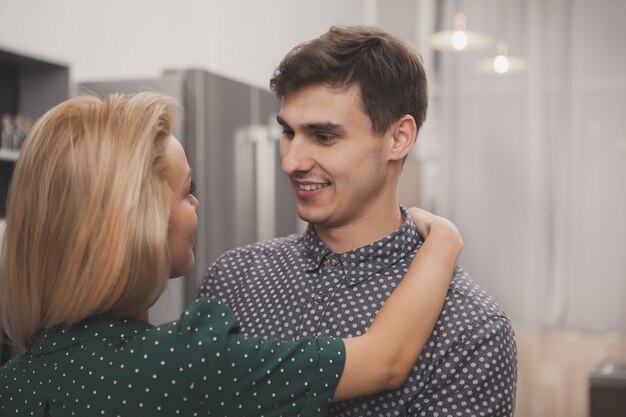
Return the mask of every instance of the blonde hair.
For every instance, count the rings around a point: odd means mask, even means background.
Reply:
[[[163,292],[169,277],[169,253],[167,238],[170,197],[165,156],[166,139],[170,136],[172,111],[176,104],[169,98],[153,93],[141,93],[133,96],[113,95],[104,100],[93,97],[76,97],[58,105],[42,116],[32,129],[16,164],[8,196],[7,221],[3,244],[0,283],[0,312],[5,331],[19,348],[28,349],[39,329],[56,325],[71,325],[93,315],[134,316],[144,313]]]

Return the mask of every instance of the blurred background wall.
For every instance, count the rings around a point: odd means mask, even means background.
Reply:
[[[518,334],[520,365],[517,416],[590,416],[589,374],[607,360],[626,360],[626,70],[625,26],[626,0],[347,0],[340,1],[242,0],[130,0],[0,0],[0,48],[61,63],[69,67],[72,90],[80,83],[158,77],[166,70],[197,68],[266,90],[272,71],[289,48],[325,32],[331,24],[363,24],[379,26],[413,43],[421,52],[430,77],[430,106],[428,118],[402,176],[400,197],[403,204],[415,204],[449,217],[460,227],[466,243],[461,262],[484,288],[492,293],[512,318]],[[432,36],[461,29],[469,35],[467,48],[457,51]],[[508,72],[502,59],[493,67],[497,54],[508,57]],[[487,39],[483,48],[472,49],[473,41]],[[174,310],[185,302],[177,298]]]

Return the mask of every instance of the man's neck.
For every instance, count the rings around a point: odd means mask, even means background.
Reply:
[[[379,210],[372,210],[368,213],[344,225],[328,228],[318,225],[313,226],[319,238],[335,253],[343,253],[357,249],[382,239],[397,229],[404,221],[403,215],[399,208],[398,204],[392,199],[393,203]]]

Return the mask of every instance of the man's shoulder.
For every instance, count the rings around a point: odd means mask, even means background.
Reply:
[[[501,317],[508,320],[507,314],[490,294],[476,283],[469,273],[461,266],[456,266],[448,295],[449,299],[450,308],[458,309],[465,308],[472,308],[479,314],[478,317],[483,319]]]
[[[227,273],[231,276],[233,272],[238,272],[239,276],[245,276],[245,272],[250,268],[256,266],[265,268],[270,260],[273,262],[284,259],[290,259],[299,258],[304,251],[303,235],[299,234],[290,235],[252,243],[229,250],[220,256],[208,269],[207,275]]]
[[[299,234],[290,235],[253,243],[232,249],[220,256],[207,270],[197,295],[218,297],[223,300],[227,300],[253,279],[271,275],[270,269],[281,263],[293,263],[293,259],[300,259],[304,250],[303,235]],[[235,307],[231,302],[231,308]]]

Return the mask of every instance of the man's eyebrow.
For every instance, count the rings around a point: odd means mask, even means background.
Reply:
[[[300,127],[303,130],[309,132],[320,131],[331,132],[340,135],[345,134],[345,128],[343,125],[331,122],[315,122],[311,123],[301,124]],[[277,115],[276,119],[278,123],[282,126],[286,128],[290,128],[289,124],[279,115]]]
[[[277,115],[276,118],[277,122],[283,127],[289,127],[289,126],[285,120],[279,115]]]
[[[322,131],[323,132],[329,132],[338,135],[344,135],[346,131],[343,125],[331,122],[316,122],[314,123],[309,123],[301,125],[302,130],[310,132]]]

